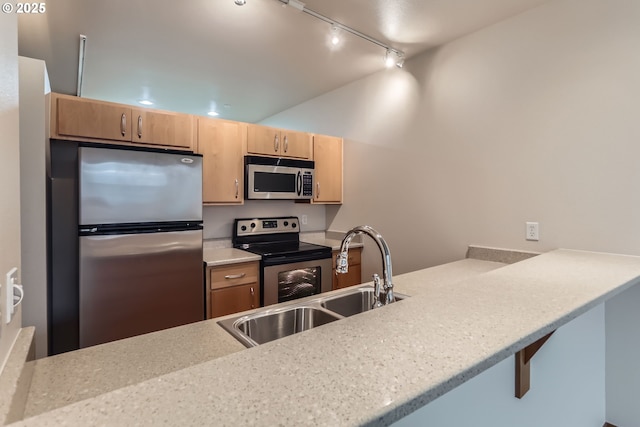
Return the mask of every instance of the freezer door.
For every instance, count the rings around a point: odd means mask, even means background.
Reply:
[[[79,147],[79,225],[184,221],[202,221],[202,157],[196,155],[108,148]]]
[[[81,348],[202,320],[205,314],[202,250],[202,230],[178,232],[91,236],[80,237],[80,296],[79,322]]]

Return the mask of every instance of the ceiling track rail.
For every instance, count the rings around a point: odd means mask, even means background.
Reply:
[[[394,48],[383,42],[367,35],[348,26],[332,19],[313,10],[308,8],[302,3],[296,0],[277,0],[284,5],[290,6],[302,12],[327,23],[334,27],[349,33],[360,38],[385,49],[394,52],[399,55],[403,56],[404,52]]]

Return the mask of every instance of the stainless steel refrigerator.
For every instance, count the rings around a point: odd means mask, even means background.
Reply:
[[[77,241],[77,339],[79,348],[90,346],[202,320],[205,312],[202,251],[202,156],[189,153],[88,146],[80,145],[77,151],[77,170],[77,180],[74,184],[77,203],[77,225],[74,237]],[[55,276],[52,284],[59,302],[65,293],[56,287]],[[58,348],[50,342],[51,354],[74,348]],[[65,325],[53,318],[52,327]],[[52,339],[66,332],[59,329]],[[68,310],[62,317],[75,314]],[[56,151],[52,145],[52,158]],[[63,215],[59,211],[54,219]],[[52,190],[52,200],[57,193]],[[54,207],[61,208],[59,201]]]

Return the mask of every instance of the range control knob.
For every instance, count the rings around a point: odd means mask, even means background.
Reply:
[[[241,226],[241,231],[246,231],[247,227],[244,225]]]
[[[284,221],[284,225],[286,228],[289,224],[289,222],[288,221]]]
[[[256,223],[252,222],[250,225],[251,228],[255,228],[256,227]]]
[[[297,224],[295,222],[291,224],[292,228],[296,228]]]

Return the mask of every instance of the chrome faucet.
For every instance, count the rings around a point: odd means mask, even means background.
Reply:
[[[336,259],[336,274],[343,274],[348,272],[348,251],[350,243],[355,236],[361,234],[365,234],[372,238],[376,243],[382,255],[383,271],[383,277],[384,301],[381,297],[381,287],[380,278],[377,273],[373,275],[374,287],[374,299],[373,308],[395,302],[392,279],[392,266],[390,252],[388,247],[383,237],[372,227],[365,225],[355,227],[348,232],[346,234],[342,241],[340,251]]]

